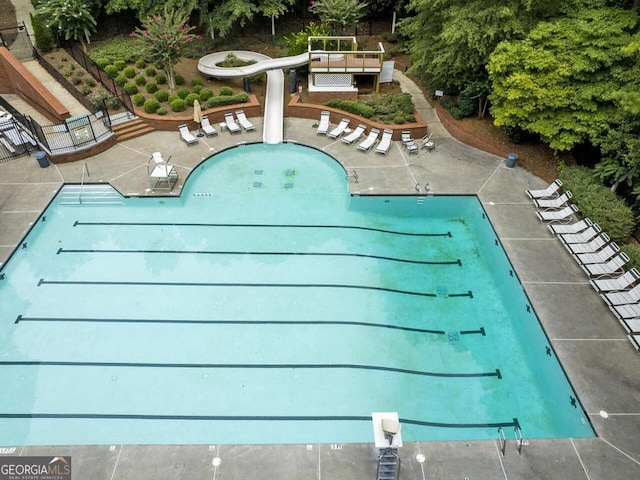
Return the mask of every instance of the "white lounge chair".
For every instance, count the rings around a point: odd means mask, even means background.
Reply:
[[[0,137],[0,143],[12,154],[16,152],[15,148],[6,140],[2,137]]]
[[[375,152],[386,155],[389,151],[391,147],[392,143],[392,137],[393,131],[390,129],[384,129],[380,143],[376,146]]]
[[[563,244],[572,255],[587,253],[595,253],[603,248],[611,241],[609,237],[606,233],[602,232],[599,235],[590,241],[585,243],[567,244]]]
[[[606,246],[602,249],[596,252],[592,253],[584,253],[573,255],[577,262],[583,265],[600,263],[604,263],[608,261],[620,251],[619,246],[615,242],[611,242]]]
[[[237,124],[232,113],[227,113],[224,115],[225,119],[226,127],[231,134],[238,133],[242,131],[240,127]]]
[[[359,124],[351,133],[341,138],[342,141],[350,145],[360,138],[361,138],[364,133],[366,129],[366,125],[362,124]]]
[[[574,204],[569,205],[560,210],[540,211],[536,211],[536,215],[537,215],[540,221],[552,223],[569,223],[573,217],[573,215],[579,211],[578,207]]]
[[[557,179],[548,186],[548,187],[544,189],[528,190],[526,192],[529,197],[533,200],[538,199],[550,198],[558,196],[558,192],[563,184],[561,180]]]
[[[377,143],[379,134],[380,133],[379,129],[373,128],[368,135],[366,139],[360,143],[357,147],[360,150],[367,152]]]
[[[590,241],[602,232],[601,227],[597,224],[593,224],[588,228],[580,233],[562,234],[558,235],[558,237],[562,242],[566,244],[585,243]]]
[[[322,134],[326,135],[328,132],[330,125],[330,112],[326,111],[322,111],[321,114],[320,121],[317,130],[316,134]]]
[[[570,191],[566,191],[561,195],[555,198],[551,199],[534,199],[533,201],[535,205],[538,209],[544,210],[551,209],[558,209],[562,208],[570,201],[572,197],[572,193]]]
[[[620,276],[615,278],[607,279],[598,279],[590,280],[590,284],[599,292],[605,292],[622,291],[631,289],[640,278],[640,273],[634,267]]]
[[[409,131],[402,131],[401,134],[401,140],[403,147],[404,147],[406,143],[413,142],[414,142],[413,137],[412,139],[411,132]]]
[[[627,337],[632,344],[636,350],[636,351],[640,352],[640,335],[633,335],[629,334],[631,335],[627,335]]]
[[[640,319],[640,305],[636,303],[632,304],[627,304],[623,305],[609,306],[609,308],[614,315],[620,320]]]
[[[600,263],[581,265],[581,268],[591,277],[601,278],[611,276],[622,273],[624,265],[630,261],[629,257],[623,252],[620,253],[604,263]]]
[[[171,156],[166,162],[163,158],[161,152],[154,152],[147,163],[147,169],[152,191],[159,187],[157,186],[165,181],[167,184],[167,188],[171,191],[177,182],[179,178],[174,166],[169,163]]]
[[[202,118],[201,127],[204,132],[207,136],[213,136],[218,134],[218,133],[212,125],[211,125],[207,115],[203,115]]]
[[[340,137],[348,126],[350,122],[350,120],[346,118],[343,118],[337,126],[326,135],[330,137],[330,138],[334,138],[336,139]]]
[[[620,322],[628,333],[632,335],[636,335],[640,334],[640,318],[634,318],[630,319],[620,319]]]
[[[245,132],[248,131],[255,130],[255,126],[248,120],[243,110],[237,110],[236,112],[236,116],[240,125]]]
[[[183,141],[188,145],[194,144],[198,142],[198,140],[189,130],[186,124],[182,124],[177,128],[179,128],[180,136]]]
[[[425,135],[422,139],[422,144],[420,148],[421,149],[425,149],[429,151],[431,151],[435,149],[435,141],[431,139],[431,134],[427,134],[429,135]]]
[[[552,234],[556,235],[565,234],[572,234],[581,232],[585,230],[594,223],[587,217],[572,224],[549,224],[548,227]]]
[[[627,291],[617,292],[606,292],[601,294],[601,298],[609,305],[612,306],[628,304],[639,303],[640,301],[640,284]]]
[[[416,144],[414,140],[411,140],[402,145],[408,151],[409,155],[414,154],[419,154],[419,148],[417,144]]]

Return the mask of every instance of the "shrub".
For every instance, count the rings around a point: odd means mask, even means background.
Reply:
[[[373,118],[375,112],[373,108],[366,104],[362,102],[351,101],[336,99],[332,99],[325,104],[330,107],[335,108],[367,118]]]
[[[176,85],[180,86],[185,84],[185,80],[183,76],[179,75],[175,75],[174,79]]]
[[[70,64],[67,68],[65,68],[64,72],[63,72],[66,77],[70,77],[73,73],[75,69],[75,65],[74,64]]]
[[[123,88],[128,95],[133,95],[137,93],[138,92],[138,88],[135,84],[127,82],[123,86]]]
[[[124,87],[124,86],[128,81],[127,77],[121,74],[116,77],[115,82],[122,87]]]
[[[190,93],[186,96],[185,100],[186,104],[190,106],[193,106],[194,102],[197,98],[198,101],[200,101],[200,96],[196,93]]]
[[[80,91],[83,95],[87,95],[91,93],[92,91],[92,87],[87,84],[85,84],[80,87]]]
[[[167,114],[167,110],[165,108],[161,107],[156,111],[156,114],[161,115],[165,115]]]
[[[463,116],[466,117],[472,116],[476,111],[477,101],[465,90],[458,95],[457,100],[457,104]]]
[[[124,76],[130,79],[134,78],[136,74],[135,72],[135,68],[131,66],[128,66],[124,68],[123,71]]]
[[[210,97],[207,101],[207,106],[210,108],[215,108],[223,106],[233,105],[242,103],[246,103],[248,100],[248,93],[242,92],[237,95],[226,95],[222,96]]]
[[[108,65],[112,63],[110,59],[105,57],[100,57],[102,58],[98,58],[95,62],[98,67],[102,70],[105,70],[106,72],[105,67]]]
[[[157,92],[158,88],[156,84],[152,82],[150,82],[146,84],[146,88],[145,86],[147,92],[152,94],[156,92]]]
[[[178,99],[175,99],[170,102],[171,110],[174,112],[181,112],[185,110],[186,108],[186,104],[184,100],[180,98],[176,98]]]
[[[135,84],[138,86],[144,86],[146,83],[146,78],[143,76],[145,75],[136,75],[134,79]]]
[[[185,99],[190,92],[185,88],[180,88],[182,89],[178,89],[176,93],[180,99]]]
[[[163,85],[167,83],[167,80],[166,75],[165,75],[161,73],[156,75],[155,76],[155,82],[159,85]]]
[[[155,92],[154,97],[161,103],[167,102],[169,99],[169,94],[167,91],[163,90],[159,90]]]
[[[92,47],[89,52],[89,56],[94,62],[100,57],[115,59],[119,59],[127,63],[132,63],[139,59],[140,53],[134,46],[133,39],[127,35],[120,35],[98,43],[92,44]]]
[[[193,88],[193,89],[195,93],[199,93],[203,88],[203,86],[201,85],[195,85]]]
[[[90,87],[94,87],[98,84],[97,83],[94,79],[90,77],[84,82]]]
[[[145,113],[151,114],[155,113],[158,108],[160,107],[160,103],[155,99],[147,99],[144,103],[144,109]]]
[[[143,59],[138,59],[135,63],[136,68],[141,69],[145,68],[146,66],[146,61]]]
[[[205,88],[203,88],[198,92],[202,101],[206,101],[213,96],[213,93],[211,89]]]
[[[399,34],[395,33],[387,32],[383,32],[382,34],[382,38],[387,42],[392,43],[396,43],[401,40]]]
[[[612,240],[621,243],[625,243],[635,227],[635,218],[632,210],[624,201],[608,188],[601,184],[599,180],[593,175],[593,171],[585,167],[566,167],[561,170],[559,177],[563,182],[563,188],[572,192],[574,202],[584,216],[599,224]]]
[[[400,115],[396,115],[393,120],[395,124],[399,125],[405,123],[405,119],[404,116]]]
[[[51,28],[46,25],[46,22],[42,21],[39,15],[30,14],[30,17],[37,48],[42,52],[48,52],[52,51],[55,45],[54,38]]]
[[[191,80],[191,83],[192,87],[200,86],[201,88],[204,84],[203,85],[203,80],[199,78],[195,78]]]
[[[114,78],[118,75],[119,71],[117,67],[112,64],[108,64],[110,65],[105,66],[104,70],[107,75],[112,78]]]
[[[124,69],[126,66],[126,62],[123,60],[116,60],[113,64],[117,67],[119,71]]]
[[[231,96],[233,95],[233,91],[231,87],[225,86],[224,86],[220,88],[220,96]]]
[[[136,106],[141,106],[145,103],[146,99],[146,97],[142,94],[138,94],[140,93],[133,95],[132,98],[133,104]]]
[[[150,66],[145,69],[145,74],[150,77],[152,77],[156,75],[156,70],[154,67]]]
[[[174,92],[172,95],[171,93],[168,99],[168,100],[170,104],[173,100],[181,98],[176,94]]]
[[[110,94],[109,95],[105,100],[105,103],[108,108],[115,109],[119,108],[121,104],[119,99],[115,96]]]

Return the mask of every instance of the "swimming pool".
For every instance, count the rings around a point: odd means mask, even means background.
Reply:
[[[0,302],[3,306],[0,348],[0,442],[6,445],[152,443],[339,443],[372,441],[371,412],[397,411],[402,421],[404,441],[496,438],[497,428],[512,429],[518,424],[526,438],[593,436],[593,431],[476,196],[415,197],[349,196],[344,172],[338,163],[318,150],[293,144],[269,145],[244,145],[222,152],[200,165],[185,184],[181,198],[127,198],[114,205],[74,205],[62,191],[1,271]]]

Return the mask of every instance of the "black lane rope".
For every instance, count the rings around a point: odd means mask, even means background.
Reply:
[[[184,421],[362,421],[371,422],[371,416],[252,416],[230,415],[158,415],[136,414],[111,414],[77,413],[0,413],[0,418],[5,419],[85,419],[108,420],[155,420]],[[412,419],[400,418],[400,423],[429,427],[448,428],[480,428],[519,427],[518,418],[505,422],[471,423],[453,423],[435,422]]]
[[[399,330],[419,333],[438,334],[444,335],[446,332],[443,330],[423,329],[389,324],[384,324],[369,322],[345,321],[287,321],[265,320],[202,320],[180,319],[145,319],[123,318],[94,318],[48,317],[25,317],[19,314],[14,323],[17,324],[23,322],[67,322],[71,323],[75,322],[82,323],[139,323],[172,324],[215,325],[297,325],[305,326],[314,325],[341,326],[360,326],[374,328],[382,328]]]
[[[190,223],[170,222],[166,223],[162,222],[85,222],[75,221],[73,226],[142,226],[195,227],[215,227],[238,228],[289,228],[312,229],[348,229],[368,231],[397,235],[428,237],[452,237],[451,232],[435,233],[405,232],[368,227],[346,225],[324,225],[320,224],[316,225],[292,224],[245,224],[223,223]]]
[[[409,295],[427,297],[438,297],[439,295],[435,293],[423,292],[362,285],[338,284],[309,284],[289,283],[285,284],[273,283],[247,283],[211,282],[166,282],[102,281],[58,281],[41,279],[36,286],[49,285],[85,285],[108,286],[150,286],[157,287],[161,286],[180,287],[220,287],[277,288],[330,288],[357,289],[379,291]],[[470,291],[462,293],[449,294],[445,297],[466,297],[473,298],[473,293]]]
[[[0,361],[0,367],[19,366],[34,366],[79,367],[110,367],[133,368],[173,368],[196,369],[262,369],[266,370],[273,369],[348,369],[381,371],[398,373],[410,375],[451,378],[466,378],[495,377],[502,380],[500,369],[491,372],[465,373],[454,373],[432,372],[381,366],[356,364],[248,364],[170,363],[119,362],[84,362],[62,361]]]
[[[248,251],[220,251],[198,250],[152,250],[142,249],[138,250],[110,249],[66,249],[60,248],[56,254],[67,253],[94,253],[117,254],[182,254],[205,255],[241,255],[264,256],[325,256],[367,258],[415,264],[430,265],[457,265],[461,267],[462,263],[460,259],[449,261],[425,261],[377,255],[353,253],[325,252],[270,252]]]

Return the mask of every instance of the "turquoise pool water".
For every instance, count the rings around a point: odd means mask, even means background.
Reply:
[[[526,438],[593,436],[593,431],[476,196],[351,196],[342,166],[321,152],[300,145],[243,145],[215,155],[191,173],[180,198],[127,198],[117,205],[71,205],[63,193],[56,198],[1,271],[0,382],[0,445],[163,443],[172,444],[373,442],[371,412],[398,411],[404,441],[495,438],[499,426],[509,433],[518,425]]]

